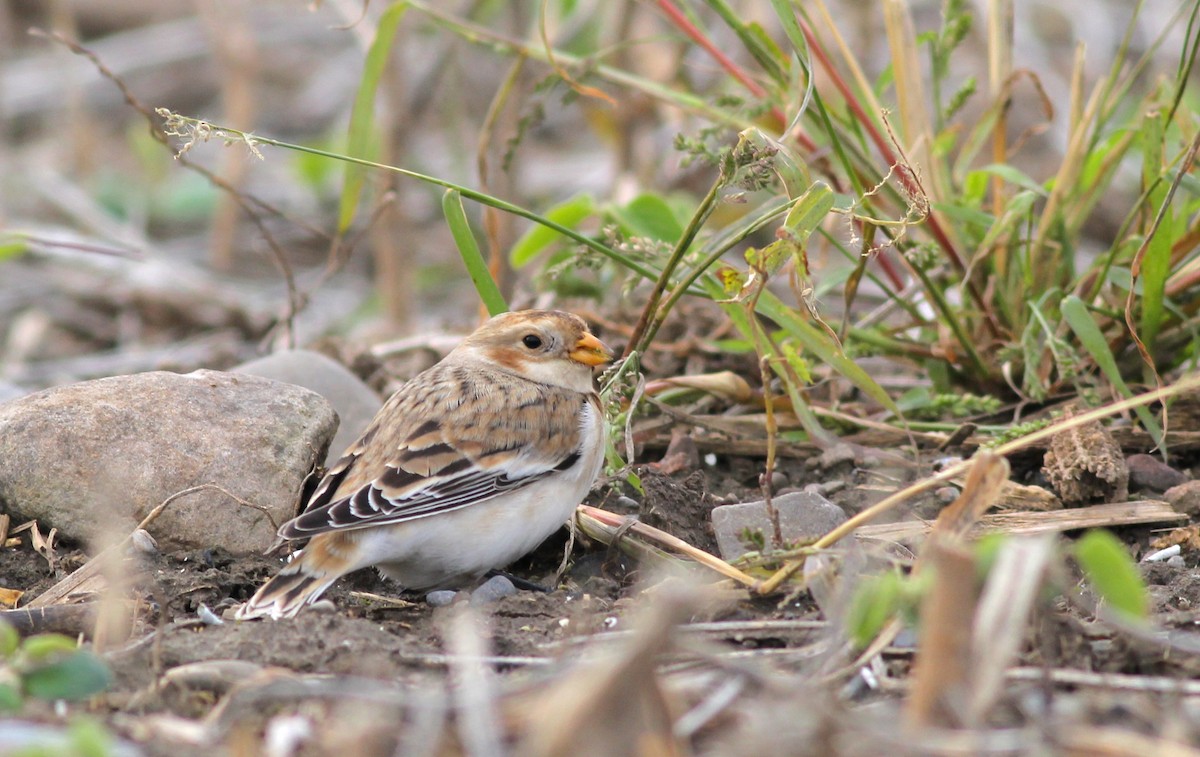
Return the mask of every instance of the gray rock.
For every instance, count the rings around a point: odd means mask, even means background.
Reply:
[[[839,466],[852,466],[857,464],[858,454],[854,447],[846,443],[840,442],[824,450],[820,455],[805,462],[807,468],[826,471]]]
[[[778,515],[781,535],[785,542],[813,541],[848,519],[845,511],[819,494],[802,490],[772,498],[772,504]],[[742,539],[745,532],[761,533],[769,543],[774,533],[765,500],[739,504],[718,506],[712,510],[711,517],[719,551],[723,559],[732,560],[756,548]]]
[[[308,350],[285,350],[239,365],[232,371],[260,376],[306,388],[321,395],[332,404],[340,420],[337,433],[330,445],[325,465],[335,462],[359,436],[381,407],[382,402],[378,395],[342,364],[320,353]]]
[[[953,486],[945,486],[935,490],[934,495],[940,504],[944,505],[948,505],[954,502],[960,494],[959,489]]]
[[[1169,489],[1164,493],[1163,497],[1175,511],[1194,517],[1200,515],[1200,480],[1193,480],[1180,484]]]
[[[502,575],[494,575],[472,591],[469,602],[475,606],[490,604],[517,593],[517,589],[509,577]]]
[[[1148,489],[1159,492],[1163,492],[1186,481],[1186,476],[1155,457],[1147,454],[1134,454],[1125,459],[1129,472],[1129,486],[1135,490],[1143,490]]]
[[[458,592],[454,590],[436,590],[427,593],[425,598],[428,605],[435,607],[445,607],[451,605],[457,596]]]
[[[218,490],[203,489],[174,500],[147,529],[164,548],[221,547],[235,554],[259,553],[273,542],[275,532],[267,513],[279,524],[292,514],[303,479],[323,456],[338,422],[331,406],[318,393],[256,376],[202,370],[185,375],[157,372],[107,378],[54,388],[0,405],[0,510],[59,529],[63,536],[81,541],[126,536],[148,512],[173,495],[205,484],[216,484],[254,507],[243,506]]]

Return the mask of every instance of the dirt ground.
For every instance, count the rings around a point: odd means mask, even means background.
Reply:
[[[211,550],[138,556],[135,583],[141,604],[129,639],[103,653],[115,676],[115,683],[88,710],[152,755],[211,754],[215,745],[234,753],[255,754],[264,728],[289,716],[337,723],[348,703],[364,698],[383,708],[364,720],[363,754],[403,753],[405,729],[385,728],[397,716],[416,729],[420,712],[396,703],[418,694],[444,703],[461,674],[452,637],[461,604],[433,608],[419,594],[400,594],[369,569],[339,582],[327,595],[333,605],[315,608],[290,621],[218,623],[212,618],[247,598],[280,564],[280,557],[235,558]],[[1083,604],[1057,599],[1041,605],[1022,643],[1015,679],[989,723],[993,728],[1034,729],[1054,720],[1079,728],[1090,724],[1156,739],[1166,723],[1195,739],[1194,699],[1161,683],[1186,681],[1196,674],[1200,657],[1163,643],[1164,634],[1186,632],[1200,622],[1200,583],[1191,567],[1154,563],[1141,566],[1152,597],[1157,634],[1130,632],[1099,621]],[[522,591],[479,609],[487,660],[493,667],[499,701],[506,702],[570,676],[582,660],[626,638],[662,594],[660,586],[646,585],[644,567],[617,550],[580,541],[559,587],[551,592]],[[703,636],[706,659],[751,669],[774,686],[831,687],[820,673],[832,657],[813,650],[834,624],[806,592],[792,596],[785,591],[764,599],[733,591],[715,605],[695,606],[678,619],[699,633],[671,631],[676,645],[682,636]],[[745,499],[755,496],[760,459],[719,457],[717,463],[668,475],[640,467],[646,497],[639,503],[613,489],[594,493],[591,502],[616,511],[637,505],[639,518],[707,550],[715,549],[706,512],[730,494]],[[916,641],[911,631],[901,631],[874,664],[881,683],[867,687],[858,676],[840,677],[834,704],[816,709],[811,734],[827,728],[865,749],[892,740],[886,729],[864,728],[850,712],[878,711],[876,724],[895,721],[912,669]],[[57,581],[46,560],[29,548],[0,549],[0,576],[33,597]],[[512,574],[541,584],[552,582],[566,543],[564,531],[511,569]],[[689,739],[696,752],[720,754],[733,724],[751,722],[732,711],[714,719]],[[836,471],[848,485],[832,496],[850,510],[863,503],[872,472],[844,465]],[[784,461],[779,471],[793,487],[832,476],[798,459]],[[1134,526],[1115,531],[1137,556],[1143,554],[1162,529]],[[770,739],[783,753],[820,754],[824,748],[810,742],[782,744]],[[1077,671],[1081,682],[1042,680],[1029,671]],[[81,564],[83,554],[60,546],[60,572]],[[330,753],[330,735],[310,736],[305,753]],[[1119,677],[1098,688],[1090,677],[1116,673]],[[446,725],[441,737],[452,743],[458,731]],[[842,743],[839,753],[866,753]],[[1020,743],[1046,745],[1044,739],[1027,737]],[[1035,475],[1018,469],[1013,478]]]

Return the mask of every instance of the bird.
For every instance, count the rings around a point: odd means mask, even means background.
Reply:
[[[319,598],[339,577],[371,565],[407,590],[460,587],[530,552],[569,519],[600,473],[606,445],[606,425],[593,377],[594,368],[612,361],[613,354],[578,315],[554,310],[523,310],[493,316],[432,367],[414,377],[389,398],[356,441],[324,474],[300,514],[278,528],[282,541],[309,539],[307,545],[236,612],[237,619],[292,617]]]

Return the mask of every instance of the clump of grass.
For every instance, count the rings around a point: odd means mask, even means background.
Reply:
[[[348,228],[360,203],[366,146],[372,142],[371,104],[398,24],[415,16],[504,58],[542,65],[539,76],[562,79],[574,108],[639,96],[688,115],[688,128],[675,139],[680,158],[714,166],[707,193],[690,195],[645,186],[633,201],[607,201],[579,195],[537,212],[417,171],[391,169],[458,192],[446,207],[456,240],[490,310],[505,306],[489,281],[459,196],[534,222],[510,252],[511,265],[544,267],[543,281],[573,294],[627,291],[638,281],[650,286],[629,349],[643,351],[684,296],[715,300],[781,385],[812,436],[821,436],[820,424],[805,409],[812,364],[824,364],[894,413],[896,404],[848,355],[885,354],[921,365],[941,395],[973,390],[997,397],[1036,399],[1106,384],[1122,394],[1196,361],[1200,342],[1200,201],[1188,173],[1200,143],[1192,125],[1198,115],[1186,93],[1200,40],[1196,7],[1183,7],[1162,29],[1186,22],[1186,43],[1172,69],[1151,76],[1162,37],[1136,58],[1127,35],[1104,75],[1088,80],[1082,48],[1075,57],[1069,107],[1048,117],[1066,120],[1067,145],[1032,174],[1017,167],[1026,135],[1014,135],[1008,119],[1023,82],[1042,92],[1038,75],[1015,64],[1010,1],[991,0],[982,24],[963,0],[945,0],[939,26],[917,31],[904,2],[881,5],[889,58],[883,71],[872,78],[823,0],[801,4],[768,0],[773,24],[748,23],[725,0],[657,1],[666,37],[605,39],[612,5],[553,4],[517,39],[422,0],[413,0],[382,13],[351,123],[350,159],[338,228]],[[684,41],[728,75],[705,88],[652,81],[628,65],[630,48],[651,52]],[[968,38],[986,46],[987,86],[956,73],[955,60]],[[816,293],[837,266],[845,315],[837,322],[827,316]],[[1088,236],[1103,200],[1121,203],[1119,228],[1102,240]],[[856,307],[866,283],[889,301],[883,315]],[[580,33],[556,43],[547,26],[554,20]],[[519,158],[525,124],[505,149],[505,164]],[[782,297],[766,282],[786,276],[793,296]],[[1156,420],[1143,411],[1140,421],[1157,437]],[[736,40],[737,50],[722,49],[715,36]],[[819,254],[826,261],[819,273],[809,263]],[[247,136],[247,145],[279,144]]]

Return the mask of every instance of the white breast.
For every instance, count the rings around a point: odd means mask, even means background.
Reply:
[[[604,460],[606,430],[603,419],[591,402],[586,402],[580,415],[582,446],[580,459],[570,468],[489,500],[457,510],[386,527],[365,529],[355,534],[360,544],[361,566],[376,564],[382,573],[408,589],[424,589],[455,585],[478,577],[490,570],[503,567],[531,551],[569,519],[596,479]]]

